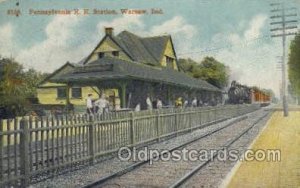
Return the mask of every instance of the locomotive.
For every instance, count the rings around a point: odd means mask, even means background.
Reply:
[[[258,103],[262,106],[266,106],[270,104],[271,95],[266,92],[256,87],[249,87],[245,85],[243,85],[235,81],[232,81],[231,85],[228,91],[228,103],[231,104],[242,104],[246,103],[247,104]]]

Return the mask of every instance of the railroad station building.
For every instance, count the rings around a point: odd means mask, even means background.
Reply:
[[[210,102],[222,102],[222,91],[216,87],[210,84],[205,81],[193,78],[184,73],[178,65],[177,57],[171,35],[147,37],[141,37],[127,31],[122,31],[118,35],[114,35],[113,28],[105,28],[105,35],[89,55],[78,63],[67,63],[54,72],[41,83],[38,89],[38,98],[41,104],[49,105],[54,104],[72,104],[76,107],[84,107],[87,95],[91,93],[96,100],[102,92],[109,98],[110,107],[117,110],[121,108],[133,108],[139,103],[142,109],[146,109],[146,99],[148,95],[153,101],[160,97],[164,106],[172,106],[178,97],[185,99],[192,100],[195,96],[199,100]]]

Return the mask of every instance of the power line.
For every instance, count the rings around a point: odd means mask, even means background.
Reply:
[[[238,46],[246,46],[251,43],[260,39],[264,39],[269,38],[271,37],[268,35],[264,35],[261,37],[257,37],[246,41],[241,44],[232,44],[226,45],[219,47],[214,47],[207,49],[208,48],[201,50],[197,51],[189,52],[178,53],[177,55],[183,55],[199,53],[203,53],[215,51],[219,51],[220,50],[232,48]]]

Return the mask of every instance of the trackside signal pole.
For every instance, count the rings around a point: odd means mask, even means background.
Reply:
[[[282,98],[283,103],[283,107],[284,117],[288,117],[288,109],[287,94],[286,73],[286,64],[285,60],[286,56],[286,49],[285,51],[286,45],[286,37],[290,35],[294,35],[297,33],[295,32],[286,32],[288,31],[297,29],[296,22],[297,24],[297,20],[290,20],[287,18],[292,17],[296,17],[297,15],[296,13],[292,14],[290,13],[286,13],[290,10],[295,10],[295,8],[286,8],[284,4],[285,3],[272,3],[271,6],[273,7],[277,6],[277,8],[270,11],[273,13],[278,13],[278,15],[274,15],[269,18],[274,21],[269,24],[273,25],[277,25],[280,26],[276,28],[272,28],[270,31],[274,33],[270,36],[273,37],[281,37],[282,39],[282,47],[283,51],[282,60],[282,80],[283,100]]]

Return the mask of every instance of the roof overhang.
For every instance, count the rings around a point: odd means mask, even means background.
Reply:
[[[83,67],[75,67],[73,71],[57,77],[50,79],[51,81],[59,83],[71,84],[91,86],[96,84],[100,82],[113,81],[117,82],[121,80],[136,80],[169,85],[185,88],[218,92],[223,92],[220,89],[202,80],[197,79],[190,77],[184,73],[169,69],[155,67],[139,63],[122,60],[114,58],[107,58],[102,60],[98,60]]]

